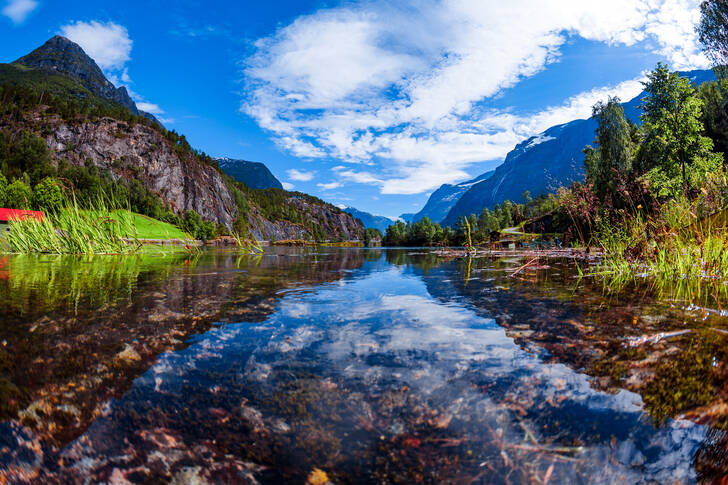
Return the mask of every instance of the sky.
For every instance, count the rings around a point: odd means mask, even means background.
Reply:
[[[594,103],[615,95],[626,101],[639,94],[645,74],[661,60],[674,69],[685,70],[709,67],[693,32],[699,19],[698,0],[459,0],[335,1],[331,0],[195,1],[128,0],[123,2],[0,0],[0,62],[12,62],[59,33],[80,44],[117,86],[125,85],[140,108],[153,113],[168,127],[184,134],[193,146],[211,155],[264,162],[287,189],[310,193],[330,202],[390,217],[420,211],[430,193],[444,183],[460,183],[496,167],[516,144],[554,125],[589,116]]]

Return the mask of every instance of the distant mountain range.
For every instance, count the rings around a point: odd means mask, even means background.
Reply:
[[[426,217],[435,222],[441,222],[446,218],[450,211],[457,203],[463,194],[467,192],[472,186],[482,181],[489,179],[495,172],[491,171],[483,174],[471,180],[454,185],[449,184],[445,184],[432,193],[423,209],[412,216],[411,221],[418,221]]]
[[[443,225],[454,226],[460,217],[480,213],[486,207],[490,209],[506,200],[521,202],[524,191],[529,191],[532,196],[553,192],[559,188],[584,179],[584,156],[583,149],[594,141],[597,124],[595,119],[589,118],[575,121],[555,126],[518,144],[506,157],[503,163],[493,172],[488,172],[473,180],[481,180],[473,184],[459,196],[453,195],[444,197],[457,197],[447,215],[439,220]],[[642,94],[623,104],[626,116],[634,122],[639,124],[640,106]],[[698,85],[716,79],[712,70],[698,70],[682,73]],[[456,193],[451,187],[457,187],[471,182],[466,182],[455,186],[444,185],[433,194],[424,209],[415,218],[420,217],[428,206],[441,207],[443,203],[432,199],[441,194]]]
[[[281,183],[270,171],[264,163],[226,158],[217,158],[218,165],[225,173],[232,177],[237,181],[243,183],[249,187],[255,189],[277,188],[282,189],[283,187]]]
[[[384,234],[386,231],[387,227],[395,223],[395,221],[386,217],[382,216],[373,215],[369,213],[361,211],[351,207],[345,207],[343,210],[354,217],[360,219],[366,229],[370,228],[379,229]]]

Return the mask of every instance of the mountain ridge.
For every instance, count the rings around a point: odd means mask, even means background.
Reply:
[[[493,170],[482,174],[476,178],[456,184],[443,184],[431,194],[422,210],[411,216],[408,222],[415,222],[427,217],[433,222],[441,223],[461,197],[471,186],[489,178],[496,172]]]
[[[224,157],[214,158],[222,170],[237,181],[243,183],[249,187],[255,189],[263,189],[274,188],[283,189],[282,183],[275,177],[266,165],[260,162],[255,162]]]
[[[367,212],[361,211],[352,207],[345,207],[343,210],[361,221],[367,229],[371,228],[380,230],[384,234],[389,226],[395,223],[395,221],[384,216],[375,215]]]

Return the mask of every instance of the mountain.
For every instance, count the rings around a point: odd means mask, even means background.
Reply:
[[[395,223],[395,221],[386,217],[382,216],[373,215],[369,213],[361,211],[351,207],[345,207],[343,210],[354,217],[362,221],[365,228],[372,228],[380,230],[384,234],[389,226]]]
[[[415,216],[415,214],[413,213],[404,213],[399,216],[400,220],[401,218],[405,223],[409,222],[412,222]]]
[[[34,51],[10,64],[0,64],[0,91],[3,101],[0,111],[0,153],[20,154],[0,160],[0,169],[9,180],[22,179],[27,174],[34,180],[50,175],[62,177],[79,191],[86,190],[116,191],[127,199],[134,209],[147,215],[160,216],[171,212],[182,218],[192,210],[204,219],[262,240],[304,239],[313,240],[364,240],[364,225],[340,209],[310,195],[273,188],[259,190],[226,178],[215,160],[191,147],[183,135],[167,130],[137,109],[125,88],[116,88],[81,47],[62,37],[56,36]]]
[[[471,180],[454,185],[449,184],[445,184],[432,193],[422,210],[412,216],[411,222],[415,222],[427,217],[433,222],[442,222],[464,193],[468,191],[474,184],[489,179],[496,171],[489,171]]]
[[[282,189],[283,187],[281,183],[270,171],[263,163],[232,159],[228,158],[216,158],[219,165],[222,170],[237,181],[243,183],[249,187],[255,189],[260,189],[275,188]]]
[[[576,181],[583,181],[585,174],[583,149],[594,142],[597,121],[593,118],[577,120],[555,126],[518,144],[506,157],[502,165],[498,166],[493,175],[471,186],[460,198],[443,220],[444,225],[454,226],[460,217],[480,213],[486,207],[490,209],[506,200],[521,202],[523,193],[528,190],[532,196],[553,192]],[[626,117],[639,125],[641,111],[639,106],[645,94],[641,94],[623,105]],[[716,79],[712,70],[698,70],[680,74],[689,77],[696,85]]]
[[[42,70],[66,75],[76,79],[91,92],[100,97],[115,101],[125,107],[134,114],[139,114],[136,105],[129,95],[125,87],[116,88],[105,76],[94,60],[87,55],[80,46],[64,37],[56,35],[40,47],[12,63],[17,66]]]

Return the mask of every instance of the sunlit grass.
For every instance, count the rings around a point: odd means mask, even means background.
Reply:
[[[35,253],[50,254],[119,254],[135,252],[140,248],[137,229],[131,211],[111,211],[104,202],[100,201],[91,209],[80,209],[75,201],[58,210],[46,212],[42,220],[31,218],[10,221],[10,231],[3,240],[6,252],[29,254]]]
[[[654,218],[645,218],[639,215],[628,218],[620,227],[600,230],[598,240],[604,251],[604,256],[595,274],[604,278],[606,286],[610,289],[619,291],[629,285],[649,285],[658,291],[660,296],[678,300],[720,305],[728,294],[728,235],[724,226],[713,222],[712,218],[698,219],[686,203],[673,201],[662,208],[660,214]]]

